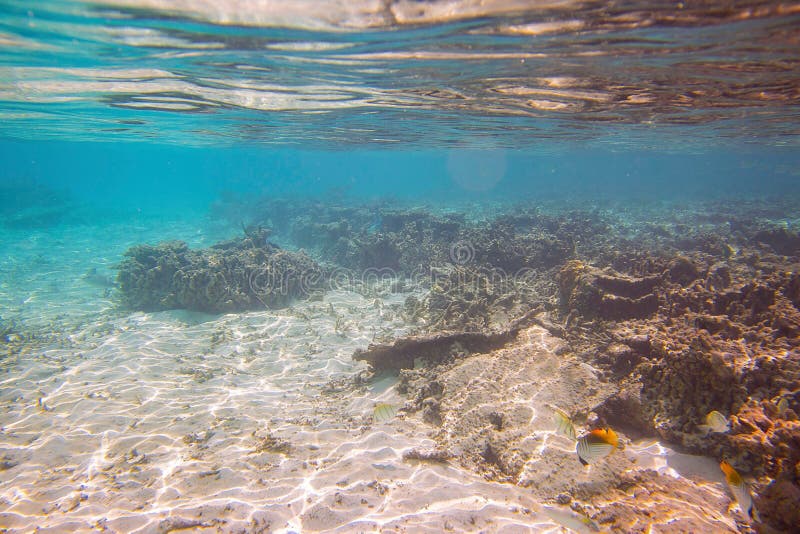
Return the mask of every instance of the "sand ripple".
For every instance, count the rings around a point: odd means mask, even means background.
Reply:
[[[183,528],[220,531],[310,531],[333,529],[343,532],[408,527],[424,531],[518,528],[530,531],[536,504],[523,488],[490,483],[454,466],[403,461],[402,450],[433,445],[426,435],[429,429],[415,420],[399,417],[387,423],[371,424],[370,414],[375,401],[402,403],[389,377],[362,388],[325,389],[332,379],[352,376],[364,368],[350,359],[353,349],[366,345],[377,330],[404,334],[404,325],[381,317],[366,298],[350,293],[330,293],[322,303],[304,303],[296,309],[206,319],[187,313],[136,314],[113,321],[110,335],[68,348],[52,347],[17,363],[0,383],[2,414],[0,490],[0,522],[13,533],[37,527],[58,531],[167,532]],[[360,326],[344,337],[338,330],[331,306]],[[398,295],[386,302],[387,308],[402,301]]]

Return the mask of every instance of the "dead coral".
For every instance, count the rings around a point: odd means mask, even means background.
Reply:
[[[371,344],[366,350],[358,349],[353,355],[354,360],[365,361],[376,371],[387,369],[413,369],[418,358],[430,366],[444,362],[456,354],[466,354],[487,352],[501,347],[515,338],[521,329],[536,323],[538,310],[533,310],[516,320],[506,330],[485,333],[481,332],[460,332],[408,337],[399,339],[390,344]]]
[[[427,462],[434,462],[443,463],[452,458],[453,454],[445,450],[436,448],[428,449],[413,448],[406,451],[404,451],[402,456],[404,460],[413,460]]]
[[[759,231],[755,234],[754,239],[756,242],[768,245],[777,253],[786,256],[795,256],[800,255],[800,234],[790,231],[785,228],[772,228]]]
[[[275,436],[269,431],[261,431],[259,430],[252,433],[255,443],[252,453],[257,454],[269,453],[287,455],[291,453],[292,449],[291,443],[284,439]]]
[[[661,282],[661,277],[655,276],[636,278],[609,271],[604,271],[590,266],[580,261],[574,260],[567,263],[559,272],[558,279],[562,305],[568,310],[589,318],[601,318],[605,320],[613,320],[649,316],[656,312],[659,302],[654,288]]]
[[[204,250],[190,250],[184,242],[167,242],[156,246],[138,245],[126,251],[125,258],[120,265],[118,277],[123,304],[129,308],[149,311],[180,308],[209,312],[226,312],[286,306],[293,298],[304,297],[323,282],[322,270],[318,264],[302,253],[293,253],[281,250],[268,243],[263,233],[254,233],[243,238],[219,244]]]
[[[655,433],[696,453],[729,459],[741,473],[762,478],[766,486],[755,485],[757,506],[768,511],[762,517],[772,528],[785,529],[783,501],[800,489],[800,455],[797,451],[798,423],[792,419],[800,391],[800,312],[797,305],[797,268],[773,257],[749,252],[734,260],[693,260],[702,276],[687,284],[688,276],[676,276],[667,269],[659,286],[662,305],[652,316],[631,318],[609,326],[613,342],[598,348],[596,362],[623,376],[620,390],[596,410],[602,417],[645,434]],[[731,429],[726,433],[705,435],[697,428],[711,409],[730,415]],[[785,402],[783,415],[776,406],[779,398]]]
[[[546,271],[526,271],[510,277],[503,270],[444,264],[430,267],[430,290],[420,301],[411,301],[408,306],[415,306],[411,316],[426,321],[421,327],[423,331],[483,331],[501,329],[534,307],[553,308],[556,290],[551,280],[553,275]]]

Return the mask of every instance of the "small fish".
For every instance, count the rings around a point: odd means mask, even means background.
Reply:
[[[784,416],[787,411],[789,407],[788,401],[786,397],[782,397],[777,403],[777,407],[779,415]]]
[[[600,458],[606,457],[619,447],[619,440],[617,434],[609,427],[604,429],[595,429],[584,435],[577,441],[576,450],[579,461],[585,466]]]
[[[751,519],[756,521],[760,521],[757,511],[754,506],[749,488],[740,475],[727,461],[723,460],[720,464],[721,469],[725,475],[726,482],[740,509]]]
[[[45,399],[44,397],[39,397],[37,404],[41,411],[48,412],[52,411],[54,409],[52,408],[46,404]]]
[[[380,215],[376,214],[365,232],[369,235],[373,235],[381,231],[382,225],[382,219]]]
[[[372,467],[377,469],[386,470],[396,470],[395,466],[389,463],[371,463]]]
[[[717,433],[722,433],[730,431],[730,424],[727,418],[715,409],[714,411],[709,412],[705,419],[705,424],[698,425],[698,428],[706,434],[710,432]]]
[[[542,506],[542,511],[553,521],[563,527],[579,533],[592,532],[600,532],[599,525],[585,514],[580,514],[567,509],[558,508],[549,506]]]
[[[566,412],[556,407],[552,407],[554,414],[554,421],[557,427],[557,434],[563,435],[569,439],[574,440],[576,439],[576,432],[572,420]]]
[[[116,283],[112,277],[98,273],[96,268],[92,267],[80,278],[87,283],[94,286],[108,288],[116,286]]]
[[[373,411],[373,422],[380,423],[388,421],[394,418],[398,410],[392,405],[387,403],[377,403]]]

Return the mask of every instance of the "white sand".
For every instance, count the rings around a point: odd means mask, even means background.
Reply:
[[[2,411],[1,455],[11,467],[0,472],[0,524],[14,533],[38,527],[58,532],[89,532],[103,527],[112,532],[163,532],[191,525],[193,531],[316,531],[334,529],[345,533],[373,530],[535,532],[558,528],[541,510],[532,489],[486,481],[453,465],[403,461],[401,452],[412,447],[433,447],[428,428],[414,416],[374,425],[369,421],[375,401],[403,404],[387,378],[361,390],[324,391],[331,378],[350,377],[364,368],[351,360],[352,350],[367,344],[374,330],[403,334],[404,326],[389,310],[403,298],[395,295],[383,308],[383,318],[370,300],[353,293],[330,293],[322,303],[301,303],[292,310],[231,315],[191,324],[204,316],[182,312],[135,314],[112,322],[113,332],[70,349],[52,349],[22,362],[0,382]],[[638,453],[660,469],[668,452],[654,444]],[[330,306],[347,314],[348,334],[338,335]],[[286,453],[269,450],[268,435],[290,444]],[[571,455],[568,442],[559,454]],[[211,337],[224,340],[212,348]]]
[[[0,381],[2,410],[0,453],[10,467],[0,472],[0,524],[16,533],[37,527],[63,531],[90,531],[104,526],[112,531],[165,531],[184,525],[219,530],[311,531],[335,528],[348,532],[402,526],[439,532],[448,525],[457,530],[498,529],[515,526],[528,530],[536,522],[530,509],[535,504],[524,489],[486,482],[452,466],[402,461],[402,451],[413,446],[432,446],[423,424],[399,418],[376,426],[369,421],[375,401],[403,403],[385,379],[363,390],[322,391],[331,378],[349,377],[364,368],[350,359],[353,349],[367,345],[373,332],[404,333],[403,324],[387,316],[391,301],[381,316],[371,301],[353,293],[331,293],[323,303],[304,303],[291,310],[225,316],[192,325],[188,322],[198,315],[179,312],[140,314],[112,321],[110,334],[76,343],[72,349],[51,349],[21,362]],[[286,454],[259,448],[268,435],[290,444]],[[347,315],[348,334],[339,335],[329,305]],[[211,337],[225,340],[212,348]]]
[[[0,528],[12,532],[46,531],[59,532],[167,532],[175,530],[238,532],[393,531],[434,532],[558,532],[561,528],[540,509],[547,498],[530,487],[490,482],[456,465],[402,460],[405,449],[433,447],[435,429],[421,422],[419,415],[401,416],[382,424],[371,424],[371,411],[376,402],[404,403],[394,389],[395,377],[381,377],[360,389],[346,386],[366,365],[351,361],[352,352],[374,339],[404,335],[408,329],[396,312],[405,295],[388,295],[380,306],[356,293],[332,292],[321,302],[301,302],[289,310],[219,316],[174,311],[109,319],[110,300],[77,278],[89,265],[85,259],[108,245],[106,235],[88,235],[81,227],[60,237],[41,235],[19,240],[0,266],[4,275],[15,271],[17,279],[0,287],[0,299],[6,310],[12,306],[29,325],[57,324],[78,317],[53,343],[4,361],[0,378]],[[666,475],[695,477],[715,497],[709,506],[718,510],[728,501],[712,460],[677,455],[653,442],[626,450],[638,467],[653,467]],[[554,458],[559,466],[575,459],[573,446],[547,428],[546,389],[521,386],[508,394],[505,402],[519,405],[535,427],[528,444],[541,448],[544,460],[525,467],[531,473]],[[127,234],[121,226],[114,237],[116,250],[161,234],[165,228],[154,224],[147,233]],[[543,335],[536,348],[547,353],[538,372],[559,370],[556,341]],[[586,380],[584,368],[575,372],[576,387]],[[105,270],[117,259],[94,260]],[[587,483],[593,475],[588,471],[580,473]]]

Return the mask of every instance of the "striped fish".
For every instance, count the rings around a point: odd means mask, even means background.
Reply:
[[[554,419],[557,429],[556,428],[557,433],[566,437],[572,440],[576,440],[576,433],[573,422],[566,412],[554,406],[552,408],[554,412]]]
[[[752,497],[747,485],[739,474],[727,461],[723,460],[720,464],[721,469],[725,475],[726,482],[740,509],[752,520],[760,521],[758,515],[753,503]]]
[[[728,432],[730,429],[730,424],[727,418],[718,411],[715,410],[708,413],[705,419],[705,424],[698,425],[698,428],[705,433],[708,434],[709,432],[720,433]]]
[[[586,466],[596,460],[608,456],[619,447],[619,442],[617,434],[609,427],[604,429],[595,429],[584,435],[577,441],[576,450],[578,458],[582,465]]]
[[[394,418],[398,410],[393,405],[386,403],[379,403],[375,405],[373,412],[373,421],[377,423],[382,423],[390,420]]]

